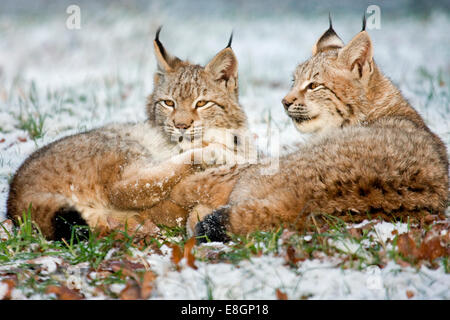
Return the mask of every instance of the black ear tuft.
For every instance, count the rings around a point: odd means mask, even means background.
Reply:
[[[159,26],[156,32],[155,39],[155,41],[160,51],[162,56],[165,58],[167,57],[167,55],[164,47],[161,42],[160,43],[159,36],[162,28],[162,24],[161,26]]]
[[[333,28],[331,16],[331,13],[329,13],[329,27],[322,35],[313,47],[312,51],[313,55],[317,54],[318,52],[325,51],[331,49],[342,48],[344,45],[343,41],[340,38],[336,33]]]
[[[155,38],[156,39],[154,40],[159,42],[159,35],[161,31],[162,27],[162,26],[163,25],[159,26],[156,32]]]
[[[232,41],[233,39],[233,35],[234,31],[232,31],[230,36],[229,41],[226,47],[227,48],[231,48]]]
[[[364,12],[362,22],[362,30],[360,31],[365,31],[366,27],[366,16]]]

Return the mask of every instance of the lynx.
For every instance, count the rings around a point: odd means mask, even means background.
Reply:
[[[144,225],[143,232],[156,231],[155,224],[173,225],[186,220],[187,211],[169,201],[163,201],[174,185],[184,177],[209,165],[221,163],[227,153],[238,156],[243,153],[244,137],[247,132],[247,120],[238,100],[238,89],[237,60],[231,48],[231,36],[227,47],[219,52],[205,67],[189,63],[169,54],[159,40],[159,28],[153,41],[158,68],[154,76],[154,89],[147,102],[148,120],[142,123],[113,124],[86,132],[63,138],[39,149],[26,159],[12,179],[7,204],[7,215],[17,221],[31,207],[31,216],[48,239],[70,239],[74,225],[84,224],[104,230],[113,229],[126,223],[130,226]]]
[[[364,28],[346,46],[335,32],[331,26],[319,39],[313,48],[311,57],[295,69],[293,87],[282,101],[285,111],[300,132],[316,132],[307,144],[299,146],[298,150],[281,158],[278,173],[271,175],[262,175],[260,170],[264,165],[237,166],[232,171],[213,168],[189,177],[173,188],[172,197],[179,205],[198,212],[199,222],[192,231],[201,239],[225,241],[229,232],[236,234],[246,234],[256,230],[268,230],[282,226],[300,230],[307,229],[315,223],[323,222],[327,215],[337,216],[347,221],[360,221],[369,217],[380,217],[386,219],[402,219],[407,217],[421,221],[442,217],[447,206],[448,192],[448,159],[445,145],[425,124],[421,117],[407,102],[396,87],[383,75],[373,59],[373,44]],[[202,187],[194,190],[189,185],[197,185]]]

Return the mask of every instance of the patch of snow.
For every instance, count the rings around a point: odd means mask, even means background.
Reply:
[[[391,223],[383,221],[374,225],[374,231],[369,232],[369,235],[374,237],[374,239],[375,239],[383,243],[384,243],[389,240],[393,240],[396,235],[392,233],[394,230],[398,232],[398,234],[400,234],[408,232],[408,224],[404,223]]]
[[[57,270],[57,266],[61,264],[62,263],[62,259],[57,257],[49,256],[44,256],[31,260],[29,260],[29,263],[38,264],[41,266],[41,274],[47,275],[53,273]]]

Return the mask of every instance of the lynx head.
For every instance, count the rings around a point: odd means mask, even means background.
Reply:
[[[227,47],[222,50],[205,66],[195,65],[169,54],[162,44],[159,39],[160,28],[158,29],[154,43],[155,52],[158,68],[154,78],[154,86],[153,93],[148,97],[147,111],[148,117],[156,126],[161,127],[166,134],[174,141],[186,144],[187,141],[201,141],[208,130],[226,129],[239,131],[240,130],[246,131],[247,125],[246,115],[240,106],[238,100],[238,63],[231,47],[232,35]]]
[[[376,67],[373,60],[373,50],[371,41],[368,34],[365,30],[365,19],[363,23],[363,29],[346,46],[333,29],[330,18],[330,27],[319,39],[313,47],[311,58],[297,67],[294,73],[293,85],[290,92],[285,96],[282,102],[288,115],[293,121],[297,129],[301,132],[318,132],[326,129],[345,126],[354,124],[363,119],[368,111],[369,105],[370,90],[369,81]]]

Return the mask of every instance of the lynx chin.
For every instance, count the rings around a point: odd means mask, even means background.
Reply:
[[[7,204],[7,215],[17,221],[25,211],[31,209],[31,216],[48,239],[70,239],[74,225],[86,225],[103,230],[114,229],[125,224],[139,234],[150,234],[157,231],[156,224],[174,225],[187,220],[187,211],[171,201],[165,201],[171,190],[182,178],[208,166],[222,163],[224,159],[244,157],[251,148],[246,142],[247,131],[247,120],[238,100],[238,64],[230,43],[205,66],[192,64],[169,54],[160,41],[158,28],[154,42],[155,53],[158,67],[154,77],[153,93],[148,97],[147,108],[148,119],[141,123],[114,124],[60,139],[34,152],[18,169],[11,182]],[[88,230],[84,229],[79,235],[84,235]]]
[[[280,158],[278,174],[269,176],[260,174],[262,164],[234,168],[231,173],[215,168],[189,177],[175,187],[172,193],[176,203],[188,209],[201,211],[202,221],[195,226],[195,233],[202,239],[225,241],[228,233],[246,234],[256,230],[269,230],[282,226],[298,230],[308,229],[322,222],[329,215],[356,222],[371,217],[380,217],[388,220],[397,219],[412,219],[420,222],[444,217],[448,199],[448,159],[445,145],[426,125],[420,115],[412,108],[399,91],[382,73],[374,61],[372,41],[364,28],[346,46],[332,28],[330,20],[330,27],[319,39],[313,48],[311,57],[295,69],[293,86],[282,102],[285,111],[299,131],[315,133],[308,143],[299,147],[297,151]],[[192,185],[201,185],[202,189],[192,190]]]

